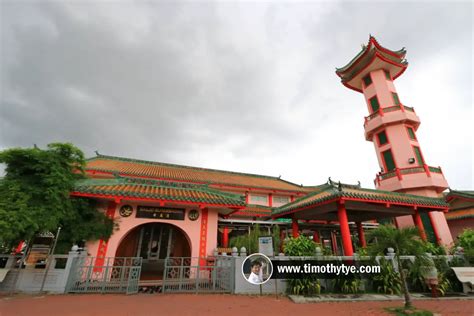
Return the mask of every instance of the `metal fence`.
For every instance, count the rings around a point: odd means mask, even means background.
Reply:
[[[165,267],[164,271],[162,293],[176,293],[232,293],[234,289],[234,279],[235,261],[233,257],[219,256],[214,257],[170,257],[165,259]]]
[[[71,293],[120,293],[133,294],[138,292],[138,286],[141,272],[142,262],[142,257],[91,257],[81,256],[74,259],[66,288],[66,292]]]

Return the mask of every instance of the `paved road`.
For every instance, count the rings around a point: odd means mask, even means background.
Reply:
[[[403,302],[351,302],[329,303],[295,304],[285,297],[278,299],[272,296],[206,295],[182,294],[142,294],[140,295],[69,295],[0,297],[0,316],[19,315],[31,316],[36,315],[82,315],[112,315],[116,316],[129,315],[137,316],[146,315],[177,315],[181,316],[194,315],[237,315],[241,316],[248,315],[256,316],[265,315],[271,316],[284,315],[300,316],[305,315],[362,315],[366,316],[379,315],[387,315],[382,307],[401,306]],[[442,315],[470,316],[474,315],[474,300],[433,300],[429,301],[415,301],[415,307],[429,310]]]

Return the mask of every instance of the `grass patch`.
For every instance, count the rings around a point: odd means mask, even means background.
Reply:
[[[433,313],[427,310],[423,310],[414,308],[414,307],[406,309],[405,307],[387,307],[389,308],[385,308],[385,310],[394,315],[399,316],[411,315],[412,316],[433,316]]]

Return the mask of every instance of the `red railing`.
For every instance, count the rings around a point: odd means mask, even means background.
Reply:
[[[384,113],[387,113],[397,111],[404,111],[402,112],[408,111],[414,113],[416,113],[415,112],[414,108],[402,105],[395,105],[397,106],[393,106],[384,108],[380,108],[375,112],[364,118],[365,120],[364,125],[365,125],[371,120],[379,116],[384,116]]]
[[[388,172],[382,173],[377,174],[374,183],[379,185],[381,181],[398,176],[398,180],[402,180],[404,175],[414,174],[421,173],[426,173],[427,177],[431,177],[431,173],[443,174],[441,167],[431,167],[425,164],[426,165],[403,168],[397,168]]]

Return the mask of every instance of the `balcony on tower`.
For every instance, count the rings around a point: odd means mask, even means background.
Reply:
[[[395,124],[404,123],[408,124],[413,127],[416,132],[420,124],[420,120],[415,111],[414,108],[400,104],[392,106],[385,107],[381,107],[376,111],[369,115],[364,118],[364,122],[365,136],[366,140],[372,141],[374,133],[382,127],[391,125]]]
[[[438,194],[448,188],[448,184],[440,167],[433,167],[425,164],[420,166],[407,167],[403,168],[397,168],[388,172],[381,172],[377,174],[374,183],[377,189],[391,191],[404,192],[419,188],[429,188],[435,190]]]

